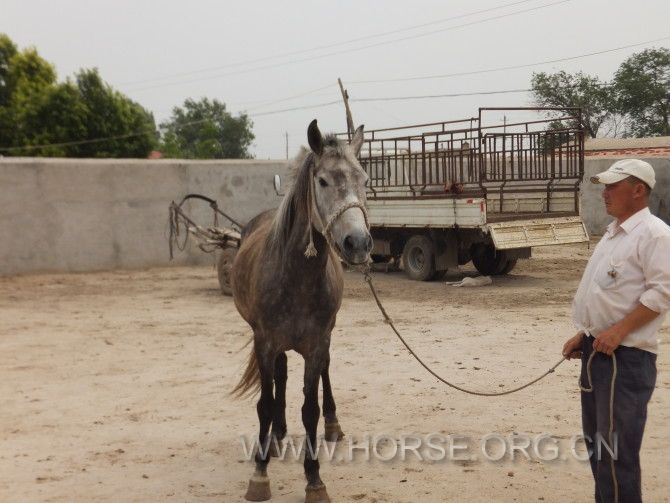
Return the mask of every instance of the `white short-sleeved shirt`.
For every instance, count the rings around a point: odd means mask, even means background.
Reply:
[[[573,302],[573,319],[577,329],[595,336],[622,319],[636,308],[639,303],[660,314],[657,318],[631,333],[622,341],[622,345],[641,349],[656,353],[658,349],[657,332],[670,308],[670,227],[645,208],[639,211],[620,224],[616,220],[608,226],[607,231],[596,247],[586,267]]]

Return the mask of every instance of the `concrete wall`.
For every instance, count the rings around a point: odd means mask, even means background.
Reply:
[[[31,159],[0,158],[0,221],[3,230],[0,245],[0,275],[40,271],[84,271],[121,268],[138,268],[168,264],[168,205],[173,200],[178,200],[187,193],[200,193],[216,199],[223,211],[244,224],[260,211],[277,206],[280,199],[274,191],[273,179],[276,172],[284,177],[287,169],[286,161],[227,160],[219,161]],[[176,253],[174,264],[211,263],[211,257],[198,250],[192,243],[185,253]],[[212,223],[212,212],[206,203],[193,203],[189,209],[197,223],[206,224]]]
[[[582,215],[584,221],[590,234],[601,235],[612,219],[605,210],[601,195],[603,186],[598,184],[592,184],[589,179],[596,174],[606,170],[615,162],[623,157],[613,157],[599,158],[585,158],[585,174],[581,189]],[[641,158],[648,162],[654,167],[657,182],[652,194],[650,202],[650,208],[652,212],[670,224],[670,158],[664,157]]]
[[[84,271],[123,268],[139,268],[169,264],[168,241],[168,204],[188,193],[200,193],[216,199],[223,210],[244,224],[260,211],[277,206],[280,200],[273,188],[274,173],[280,174],[286,184],[287,165],[285,161],[226,160],[221,161],[27,159],[0,158],[0,222],[3,231],[0,241],[0,275],[45,271]],[[582,201],[583,216],[590,234],[601,234],[609,221],[600,196],[601,188],[588,182],[589,177],[608,168],[615,159],[611,158],[586,159]],[[670,158],[646,158],[655,168],[658,182],[651,201],[652,211],[668,221],[670,204]],[[174,264],[211,263],[212,258],[199,250],[192,239],[186,251],[176,253]],[[207,225],[212,222],[212,213],[207,205],[195,202],[185,208],[199,224]]]

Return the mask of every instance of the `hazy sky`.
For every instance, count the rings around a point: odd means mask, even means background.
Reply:
[[[336,79],[341,76],[353,99],[470,93],[528,88],[532,71],[582,70],[608,80],[624,58],[647,47],[670,46],[670,0],[554,0],[414,1],[316,0],[235,2],[203,0],[193,2],[125,0],[0,0],[0,31],[8,34],[20,47],[35,46],[43,57],[55,65],[61,80],[83,67],[97,67],[106,81],[153,112],[158,123],[169,117],[172,108],[188,98],[213,97],[225,102],[234,114],[244,110],[253,116],[255,139],[252,151],[259,158],[285,158],[285,132],[289,135],[290,155],[306,140],[306,129],[310,119],[317,118],[322,131],[341,131],[346,128],[342,103],[309,109],[258,115],[279,110],[323,104],[341,99]],[[531,104],[527,92],[395,101],[351,102],[355,123],[364,123],[367,129],[461,118],[476,115],[479,106],[523,106]],[[663,41],[579,59],[501,71],[428,79],[389,81],[395,79],[473,72],[559,59],[631,45],[666,37]]]

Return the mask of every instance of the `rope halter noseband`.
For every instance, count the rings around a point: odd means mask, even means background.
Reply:
[[[366,227],[369,232],[370,227],[367,210],[361,202],[357,200],[342,205],[328,220],[322,232],[328,243],[336,252],[344,262],[349,263],[342,255],[338,247],[334,246],[331,234],[331,229],[336,220],[344,213],[351,208],[358,208],[362,211]],[[311,258],[317,256],[317,251],[314,244],[313,237],[314,230],[312,224],[312,209],[316,206],[316,202],[313,189],[314,179],[313,170],[316,162],[315,158],[310,167],[310,171],[308,191],[309,204],[308,205],[308,224],[309,242],[305,250],[304,254],[306,258]]]

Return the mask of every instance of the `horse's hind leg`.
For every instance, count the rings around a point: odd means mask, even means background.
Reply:
[[[332,392],[329,374],[329,365],[330,361],[329,358],[326,362],[325,367],[321,374],[323,389],[323,413],[325,425],[325,439],[330,442],[338,441],[344,437],[344,434],[341,429],[336,414],[336,407]]]
[[[319,469],[317,435],[316,435],[320,412],[318,397],[319,380],[324,360],[313,358],[305,358],[304,395],[305,399],[302,409],[302,418],[306,432],[307,448],[305,452],[304,466],[307,482],[305,503],[326,503],[330,502],[325,486],[320,478]]]
[[[274,406],[272,425],[270,451],[270,455],[274,457],[279,456],[280,452],[281,442],[284,438],[287,431],[285,411],[286,403],[285,396],[287,377],[287,358],[286,353],[282,352],[278,354],[275,361],[274,374],[275,389]]]
[[[267,473],[267,466],[270,458],[269,447],[270,436],[269,431],[274,409],[273,384],[274,364],[274,356],[263,356],[263,352],[256,349],[256,353],[261,383],[261,395],[257,405],[257,411],[260,425],[259,432],[259,445],[255,456],[256,466],[255,472],[250,480],[245,498],[249,501],[265,501],[271,499],[270,485]]]

